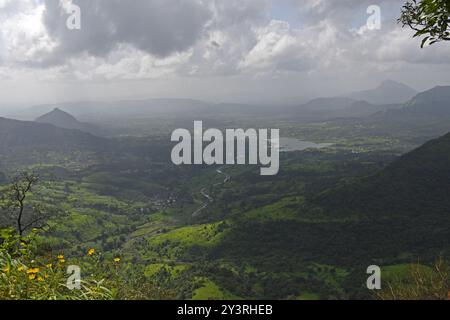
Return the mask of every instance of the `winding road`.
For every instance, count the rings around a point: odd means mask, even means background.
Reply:
[[[192,215],[192,217],[196,217],[200,215],[205,209],[209,207],[210,204],[214,202],[214,198],[206,192],[208,192],[208,187],[203,187],[200,192],[203,197],[207,199],[206,200],[199,209],[196,210]],[[222,169],[220,169],[216,170],[217,173],[225,176],[225,178],[223,182],[217,183],[212,186],[214,187],[222,185],[223,185],[231,181],[231,176],[223,172]]]

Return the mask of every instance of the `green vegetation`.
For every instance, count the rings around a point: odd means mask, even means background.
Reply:
[[[383,273],[385,278],[385,288],[377,294],[377,298],[388,300],[446,300],[450,298],[450,273],[449,264],[441,258],[436,261],[434,265],[430,266],[426,266],[419,264],[398,265],[386,267]]]
[[[40,257],[34,255],[37,249],[33,248],[36,230],[25,238],[15,234],[15,230],[1,229],[0,264],[1,273],[0,278],[0,299],[5,300],[15,299],[26,300],[98,300],[111,299],[115,296],[113,290],[107,288],[108,284],[114,283],[118,273],[120,259],[116,258],[116,262],[100,264],[91,252],[86,260],[76,260],[77,265],[83,264],[84,270],[92,270],[91,276],[80,281],[80,290],[70,290],[66,284],[67,279],[66,266],[70,263],[75,263],[75,261],[68,261],[64,255]],[[108,280],[100,278],[107,275]]]
[[[450,8],[450,2],[447,0],[415,0],[411,1],[408,1],[403,7],[401,18],[399,20],[404,26],[408,26],[415,31],[414,37],[419,37],[423,36],[421,47],[423,48],[427,43],[431,45],[437,42],[450,40],[450,30],[449,26]]]
[[[213,282],[208,280],[202,279],[204,280],[198,280],[202,282],[202,286],[199,289],[195,290],[192,299],[195,300],[234,300],[238,299],[238,297],[226,292],[224,292]]]
[[[122,137],[112,139],[113,143],[87,144],[80,135],[71,136],[73,149],[43,149],[32,144],[19,150],[29,155],[26,161],[15,161],[17,152],[0,163],[4,173],[1,177],[3,201],[9,200],[10,179],[18,169],[32,171],[39,179],[25,199],[26,220],[38,213],[45,219],[36,225],[40,230],[34,237],[28,253],[3,251],[2,270],[14,270],[14,274],[2,271],[4,293],[13,283],[27,284],[26,274],[17,273],[17,265],[23,264],[24,268],[44,270],[47,263],[58,263],[57,255],[63,254],[67,262],[93,271],[85,291],[76,292],[54,289],[67,279],[66,270],[62,267],[45,290],[41,282],[31,282],[33,287],[24,294],[31,299],[297,299],[363,299],[408,297],[403,293],[395,297],[375,296],[365,288],[367,266],[375,264],[382,267],[385,281],[400,291],[412,286],[405,284],[410,265],[420,259],[423,270],[432,269],[436,256],[448,257],[448,220],[449,136],[430,142],[410,153],[425,140],[445,129],[444,125],[432,131],[411,130],[411,122],[399,125],[377,119],[368,121],[340,120],[321,123],[298,124],[290,120],[278,120],[276,125],[282,128],[282,135],[333,144],[329,148],[282,153],[280,174],[272,177],[261,177],[256,167],[238,166],[219,167],[232,178],[224,184],[224,175],[217,172],[218,167],[172,165],[169,158],[171,146],[157,134],[150,137]],[[3,228],[17,228],[9,204],[4,202],[0,223]],[[226,125],[245,127],[254,125],[253,119],[230,120]],[[193,215],[205,200],[202,188],[214,199],[200,214]],[[100,253],[95,261],[86,254],[91,248]],[[3,299],[25,298],[3,293]],[[8,269],[6,261],[14,261],[14,267]],[[27,237],[32,228],[27,228],[22,236]],[[120,268],[113,260],[120,256]],[[423,291],[420,296],[432,295]]]

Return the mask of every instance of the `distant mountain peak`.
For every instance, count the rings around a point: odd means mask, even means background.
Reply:
[[[99,130],[94,126],[90,124],[84,123],[77,120],[74,116],[67,112],[57,107],[56,106],[53,110],[37,118],[35,121],[36,122],[44,124],[49,124],[53,125],[57,127],[68,129],[74,129],[83,131],[95,134],[99,134]]]
[[[409,86],[402,82],[390,79],[385,79],[387,80],[382,81],[378,87],[379,88],[399,89],[401,89],[409,91],[410,93],[414,93],[417,94],[418,92],[417,90]]]
[[[380,86],[389,85],[400,85],[404,86],[404,84],[398,81],[397,81],[390,79],[386,79],[381,82]]]
[[[39,117],[34,121],[36,122],[50,124],[52,124],[59,127],[65,128],[74,129],[78,128],[79,124],[78,120],[75,117],[68,113],[58,108],[53,108],[55,109]]]
[[[63,115],[71,117],[75,119],[76,118],[69,113],[63,110],[58,107],[55,107],[53,110],[45,114],[38,118],[41,118],[50,115]]]
[[[370,103],[375,104],[393,104],[404,103],[408,101],[414,97],[418,92],[414,89],[404,84],[397,81],[391,80],[384,80],[379,86],[374,89],[367,90],[359,92],[352,93],[349,97],[359,100],[364,100]]]

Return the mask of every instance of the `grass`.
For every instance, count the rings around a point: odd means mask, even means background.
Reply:
[[[194,291],[193,295],[192,300],[235,300],[240,298],[230,293],[223,290],[215,283],[208,279],[202,279],[202,287]]]
[[[206,224],[194,226],[189,226],[180,228],[170,231],[166,234],[158,235],[148,240],[154,244],[160,244],[164,242],[168,242],[177,244],[181,245],[185,247],[195,246],[211,246],[217,244],[224,234],[218,230],[219,223],[215,223],[213,224]]]
[[[432,268],[423,265],[405,264],[394,265],[390,266],[382,267],[382,280],[389,282],[391,281],[406,280],[411,278],[411,274],[413,271],[418,270],[423,273],[431,275],[433,272]]]
[[[254,221],[266,222],[269,221],[293,220],[297,220],[299,218],[298,211],[298,207],[304,202],[303,198],[299,197],[289,197],[281,199],[273,204],[249,211],[250,212],[245,213],[245,217]]]
[[[297,297],[298,300],[309,301],[318,300],[320,299],[319,295],[312,293],[304,293]]]
[[[184,271],[186,271],[189,267],[189,265],[183,264],[181,264],[173,266],[166,264],[160,263],[156,263],[158,264],[151,264],[146,266],[145,268],[144,275],[149,278],[150,278],[158,274],[161,270],[165,269],[170,275],[172,279],[176,278],[178,276]]]
[[[302,207],[305,201],[303,197],[297,197],[286,197],[272,204],[248,211],[244,215],[245,218],[252,221],[257,221],[261,223],[275,221],[290,221],[294,220],[300,222],[314,223],[329,222],[330,218],[325,215],[315,211],[312,213],[306,210],[301,210]]]

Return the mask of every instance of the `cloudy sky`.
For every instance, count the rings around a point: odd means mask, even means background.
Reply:
[[[194,98],[218,102],[293,103],[317,96],[329,96],[372,87],[386,79],[399,80],[420,90],[439,84],[450,84],[450,44],[445,43],[424,49],[419,49],[419,40],[411,40],[411,33],[396,23],[402,5],[405,0],[74,0],[0,0],[0,101],[1,105],[50,103],[77,100],[108,100],[161,97]],[[377,4],[381,9],[381,30],[370,30],[367,26],[367,7]],[[66,23],[70,15],[71,2],[81,7],[81,30],[68,30]]]

